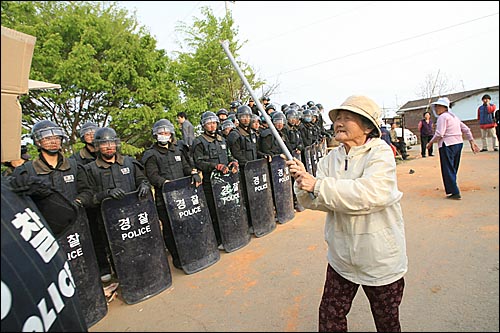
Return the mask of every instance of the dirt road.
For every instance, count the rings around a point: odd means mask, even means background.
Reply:
[[[466,143],[458,176],[458,181],[463,199],[459,201],[445,199],[439,166],[439,156],[420,158],[418,145],[409,150],[410,159],[398,162],[398,185],[404,196],[402,200],[406,229],[409,270],[406,276],[406,286],[401,308],[402,330],[409,332],[499,332],[499,153],[490,151],[474,155]],[[300,213],[290,222],[278,226],[272,233],[260,238],[253,238],[247,246],[232,253],[221,253],[221,259],[210,267],[189,276],[173,267],[172,287],[158,295],[135,305],[127,305],[119,297],[110,303],[107,316],[89,329],[93,332],[106,331],[247,331],[260,332],[289,331],[294,332],[317,331],[317,315],[326,269],[326,246],[323,239],[324,213],[307,210]],[[348,318],[349,330],[357,332],[376,331],[365,294],[360,288]]]

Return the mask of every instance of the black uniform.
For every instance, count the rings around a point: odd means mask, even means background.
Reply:
[[[116,188],[120,188],[127,192],[135,191],[140,184],[144,182],[150,184],[143,172],[143,166],[134,158],[117,153],[115,163],[109,163],[104,161],[100,155],[96,160],[84,165],[79,165],[78,180],[78,187],[79,195],[85,207],[94,207],[100,211],[101,202],[106,198],[110,196],[110,190]],[[106,257],[111,253],[104,226],[102,214],[98,214],[97,219],[98,226],[101,230],[101,235],[106,241],[99,244],[99,248],[96,248],[96,254],[100,270],[102,275],[110,273],[109,263],[113,266],[112,256]]]
[[[273,134],[271,128],[267,128],[261,132],[258,142],[258,150],[260,154],[264,155],[268,155],[272,156],[277,155],[284,153],[278,141]],[[291,151],[291,148],[288,142],[288,138],[283,128],[280,132],[280,130],[276,129],[278,133],[284,142],[288,150]]]
[[[246,129],[241,126],[237,126],[236,131],[231,131],[227,138],[228,145],[232,155],[238,160],[239,164],[243,167],[249,161],[258,159],[259,157],[257,150],[257,137],[254,131],[250,128]]]
[[[174,267],[181,268],[179,256],[176,244],[174,239],[170,221],[166,209],[165,203],[163,197],[163,184],[168,180],[175,180],[191,174],[193,169],[182,150],[182,146],[176,141],[172,141],[167,147],[163,147],[155,143],[145,151],[141,161],[145,168],[145,174],[155,189],[155,202],[158,213],[163,225],[163,237],[168,250],[172,256]]]
[[[58,153],[58,161],[57,166],[53,167],[47,163],[41,152],[38,157],[31,161],[28,161],[15,169],[11,176],[10,181],[19,184],[23,183],[26,184],[30,183],[32,189],[28,193],[40,209],[49,223],[53,233],[58,237],[70,223],[64,216],[61,216],[62,211],[51,211],[43,208],[43,199],[49,195],[54,190],[59,192],[70,201],[76,200],[77,194],[77,174],[78,170],[76,161],[65,157],[60,153]],[[40,185],[32,185],[35,178]]]
[[[219,225],[216,212],[216,207],[211,187],[210,178],[212,172],[218,164],[228,165],[229,163],[234,161],[238,162],[232,155],[228,147],[225,139],[221,136],[217,134],[210,136],[206,132],[195,138],[193,145],[193,158],[195,167],[202,172],[203,178],[203,187],[210,213],[218,244],[219,246],[222,242]]]

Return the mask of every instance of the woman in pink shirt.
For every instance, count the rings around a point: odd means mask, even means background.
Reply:
[[[432,110],[437,119],[435,133],[431,140],[427,144],[426,148],[429,149],[434,142],[438,142],[441,171],[446,194],[448,199],[460,200],[461,196],[456,179],[460,161],[461,153],[463,146],[463,140],[462,135],[464,134],[469,142],[472,150],[475,154],[480,150],[478,146],[475,142],[472,134],[470,128],[461,121],[455,114],[450,111],[450,100],[446,97],[442,97],[431,104]]]

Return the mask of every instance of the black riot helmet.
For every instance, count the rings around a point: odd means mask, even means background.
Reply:
[[[307,105],[310,109],[311,107],[316,105],[315,104],[313,101],[308,101],[307,104]]]
[[[263,96],[262,98],[262,102],[263,101],[271,102],[269,101],[271,100],[269,96]]]
[[[323,104],[318,103],[317,105],[316,103],[316,106],[320,111],[324,109],[325,108],[321,105]]]
[[[117,136],[115,130],[109,127],[102,127],[98,129],[97,129],[94,135],[94,146],[99,152],[100,150],[100,146],[105,144],[109,142],[115,143],[116,145],[116,150],[118,151],[120,147],[120,140]]]
[[[246,105],[242,105],[238,107],[237,111],[236,116],[239,122],[242,126],[246,128],[250,125],[250,120],[253,113],[250,107]]]
[[[235,125],[232,120],[228,119],[227,119],[223,121],[221,125],[221,130],[225,130],[227,128],[235,128]]]
[[[238,120],[241,121],[241,117],[244,115],[249,115],[251,118],[252,112],[252,111],[250,107],[246,105],[242,105],[238,107],[237,111],[237,115],[236,115]]]
[[[37,147],[46,151],[51,154],[56,154],[60,150],[61,146],[58,147],[58,149],[46,149],[42,148],[40,141],[45,138],[54,136],[58,136],[61,138],[61,142],[67,139],[67,137],[64,133],[62,128],[58,126],[53,122],[49,120],[43,120],[33,125],[31,135],[34,142]]]
[[[268,114],[270,109],[271,111],[271,109],[275,111],[276,111],[276,109],[274,105],[272,104],[268,104],[265,109],[265,110]]]
[[[294,119],[298,120],[300,118],[299,114],[297,110],[293,108],[289,108],[285,114],[287,119],[289,122]]]
[[[170,136],[166,137],[167,136],[158,133],[169,132],[171,136],[175,134],[175,130],[173,125],[169,120],[165,119],[160,119],[153,125],[152,130],[152,134],[153,136],[158,142],[159,143],[163,145],[167,144],[170,140]]]
[[[201,126],[204,126],[207,122],[211,122],[213,121],[219,123],[219,119],[215,113],[210,111],[205,111],[202,115],[200,121]]]
[[[281,123],[284,124],[286,123],[286,118],[284,113],[280,111],[275,111],[277,112],[272,113],[272,120],[273,124]]]
[[[287,113],[285,112],[289,109],[289,105],[287,104],[282,104],[281,107],[281,111],[285,113]]]
[[[302,119],[305,123],[309,123],[312,122],[313,115],[313,111],[309,109],[307,109],[303,111]]]
[[[79,131],[79,135],[81,140],[81,142],[86,143],[85,138],[85,134],[92,132],[95,132],[99,127],[97,123],[89,121],[82,125],[82,126]]]
[[[230,103],[230,108],[238,108],[241,104],[240,105],[239,101],[234,101]]]
[[[204,131],[209,134],[212,135],[216,134],[217,130],[217,128],[216,128],[213,130],[209,131],[209,130],[205,128],[205,125],[210,122],[216,122],[217,124],[221,122],[220,121],[216,114],[213,112],[209,111],[205,111],[201,116],[200,123]]]
[[[222,108],[218,110],[216,114],[217,116],[224,115],[228,116],[229,115],[227,110],[224,108]]]

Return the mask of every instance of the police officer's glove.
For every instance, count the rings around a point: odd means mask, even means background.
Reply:
[[[229,169],[226,165],[222,164],[217,164],[215,168],[219,171],[223,173],[224,174],[226,174],[229,170]]]
[[[83,208],[84,206],[83,201],[82,203],[81,199],[77,198],[75,199],[74,199],[71,203],[73,207],[77,210],[79,210],[79,208]]]
[[[230,162],[228,166],[230,170],[234,173],[238,172],[239,168],[239,164],[238,161],[233,161],[231,162]]]
[[[138,194],[139,198],[141,198],[145,197],[150,190],[151,190],[150,185],[145,182],[143,182],[139,185],[138,190]]]
[[[119,188],[116,188],[108,190],[108,195],[114,199],[118,199],[116,200],[122,199],[124,198],[126,193],[125,192],[123,189]]]
[[[36,199],[42,199],[50,195],[53,191],[48,183],[41,178],[36,176],[30,176],[26,173],[23,172],[18,176],[11,178],[10,184],[12,188],[13,192],[24,195],[30,196]]]
[[[197,184],[201,183],[202,181],[201,177],[200,177],[199,173],[196,172],[196,173],[191,174],[191,177],[192,183]]]

